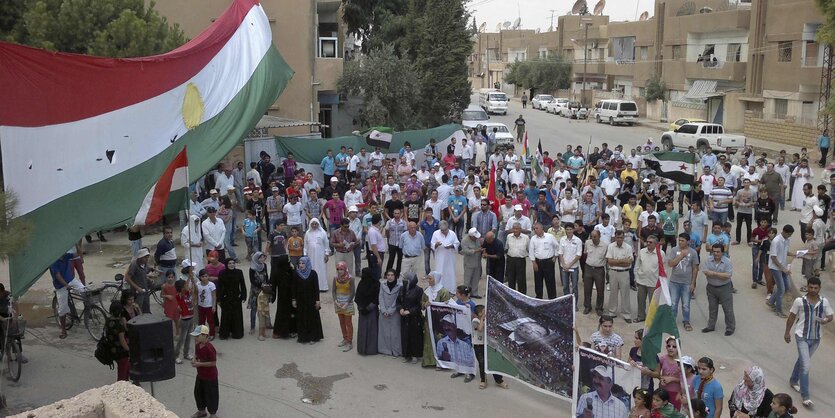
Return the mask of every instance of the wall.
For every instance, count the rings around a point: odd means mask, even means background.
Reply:
[[[746,110],[744,120],[744,134],[748,137],[802,147],[814,148],[818,134],[816,128],[809,126],[804,126],[782,121],[772,121],[756,117],[754,113]]]

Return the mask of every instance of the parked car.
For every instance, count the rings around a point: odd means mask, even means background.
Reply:
[[[571,101],[564,106],[564,107],[560,109],[560,116],[575,119],[577,118],[577,110],[581,109],[581,104],[576,101]]]
[[[507,115],[507,104],[509,99],[505,93],[496,89],[483,88],[479,90],[479,106],[488,113],[499,114]]]
[[[598,102],[595,113],[595,118],[598,123],[607,122],[613,125],[617,123],[624,123],[631,126],[636,122],[639,116],[637,105],[634,101],[624,100],[607,100],[609,99]]]
[[[509,130],[505,124],[501,123],[491,122],[480,124],[486,128],[488,134],[492,132],[495,127],[496,129],[496,143],[495,143],[497,147],[505,147],[509,145],[513,145],[515,138],[514,134]]]
[[[481,124],[488,123],[489,117],[485,111],[479,106],[474,104],[470,104],[464,111],[462,115],[462,125],[463,125],[469,128],[474,128]]]
[[[546,109],[545,109],[547,113],[559,114],[560,109],[568,104],[569,100],[565,98],[556,98],[546,104]]]
[[[670,151],[676,148],[686,149],[691,146],[703,152],[709,147],[715,150],[722,151],[729,151],[734,154],[740,149],[744,149],[746,145],[746,140],[745,136],[739,135],[726,134],[722,125],[710,123],[687,123],[675,130],[664,132],[661,137],[662,147],[665,151]]]
[[[545,104],[550,101],[555,99],[552,95],[546,94],[536,94],[531,101],[531,105],[533,109],[545,110]]]
[[[707,122],[707,121],[703,119],[693,118],[682,118],[677,120],[670,124],[670,131],[674,131],[679,128],[683,125],[689,123],[703,123]]]

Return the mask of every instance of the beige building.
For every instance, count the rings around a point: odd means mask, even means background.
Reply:
[[[304,122],[318,122],[324,125],[321,129],[322,135],[326,137],[349,133],[356,128],[353,124],[353,117],[341,102],[335,86],[341,74],[346,56],[351,57],[353,52],[353,42],[345,36],[345,28],[341,20],[341,0],[261,0],[261,4],[272,26],[274,44],[295,74],[277,101],[268,109],[268,115]],[[179,23],[188,38],[194,38],[207,27],[230,5],[232,0],[178,0],[155,2],[155,8],[172,23]],[[298,126],[270,130],[271,134],[286,135],[308,135],[320,132],[320,126],[296,123]]]
[[[786,132],[801,132],[799,140],[812,141],[818,112],[820,84],[824,50],[814,39],[823,19],[813,0],[657,0],[648,20],[629,22],[610,22],[607,16],[560,16],[555,31],[539,33],[528,30],[508,30],[497,33],[480,33],[474,43],[474,52],[470,59],[473,87],[486,87],[496,82],[508,93],[522,95],[514,86],[502,83],[503,76],[513,61],[560,55],[572,61],[572,84],[569,89],[553,93],[579,100],[585,74],[586,104],[605,98],[628,98],[638,102],[643,114],[650,119],[671,121],[681,117],[697,117],[722,123],[731,131],[756,130],[756,137],[762,138],[779,125]],[[647,104],[644,98],[647,81],[655,75],[661,77],[668,90],[668,101]]]

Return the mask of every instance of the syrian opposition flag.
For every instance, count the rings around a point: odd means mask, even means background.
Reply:
[[[393,129],[386,127],[374,127],[369,130],[366,136],[367,142],[369,146],[378,147],[385,149],[389,149],[391,145],[392,139],[394,133]]]
[[[657,367],[657,356],[661,351],[665,333],[679,338],[679,333],[673,313],[669,285],[659,247],[656,251],[659,267],[659,274],[647,313],[641,351],[641,358],[644,365],[653,370]]]
[[[648,154],[643,157],[645,165],[655,171],[656,175],[660,177],[666,178],[682,184],[693,184],[695,180],[695,154],[683,152],[655,152],[657,153]]]
[[[15,214],[34,225],[28,243],[10,258],[11,285],[14,296],[20,295],[83,234],[133,222],[148,192],[187,145],[191,172],[200,175],[207,172],[248,134],[285,87],[293,73],[273,46],[271,24],[258,0],[235,0],[206,30],[178,49],[156,56],[119,59],[60,53],[0,42],[0,138],[5,191],[17,193],[19,203]]]
[[[543,152],[541,143],[541,139],[540,139],[532,160],[531,165],[533,172],[536,176],[540,176],[544,174],[544,171],[542,167]]]
[[[175,158],[163,173],[159,180],[153,185],[146,195],[138,212],[134,221],[134,225],[152,225],[162,219],[169,196],[174,195],[174,199],[185,196],[189,185],[188,168],[188,161],[185,147]],[[185,201],[183,201],[181,207],[185,207]]]

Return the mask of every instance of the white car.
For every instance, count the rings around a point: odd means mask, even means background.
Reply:
[[[565,98],[557,98],[552,101],[547,103],[545,109],[547,113],[552,113],[556,115],[559,114],[561,108],[566,106],[569,102],[569,100]]]
[[[531,101],[531,105],[533,109],[545,110],[545,104],[550,101],[554,99],[552,95],[546,94],[539,94],[534,96],[534,97]]]
[[[725,134],[723,126],[719,124],[709,123],[686,123],[674,131],[668,131],[663,133],[661,138],[662,148],[666,151],[670,151],[675,148],[686,149],[692,146],[702,152],[709,147],[715,150],[730,151],[734,154],[737,150],[746,148],[746,137],[738,135]]]
[[[618,123],[623,123],[632,126],[637,120],[639,116],[637,105],[634,101],[624,100],[614,100],[609,99],[601,101],[596,105],[595,118],[598,123],[606,122],[613,126]]]
[[[489,117],[486,112],[482,108],[475,104],[471,104],[463,111],[462,116],[462,124],[468,128],[474,128],[478,125],[488,123]]]
[[[505,124],[501,123],[492,122],[488,122],[481,125],[485,127],[488,134],[492,133],[495,128],[496,130],[496,139],[495,146],[501,146],[512,145],[515,139],[514,135],[508,128]]]

